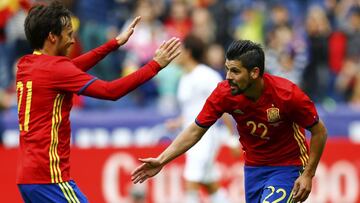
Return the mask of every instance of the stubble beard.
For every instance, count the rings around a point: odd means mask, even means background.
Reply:
[[[238,84],[233,82],[229,80],[229,85],[232,87],[236,87],[236,89],[231,89],[231,94],[235,96],[236,95],[240,95],[242,94],[252,86],[252,83],[249,82],[245,88],[241,89]]]

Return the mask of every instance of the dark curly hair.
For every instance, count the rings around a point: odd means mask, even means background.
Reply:
[[[43,48],[46,39],[50,33],[58,36],[62,33],[63,28],[69,26],[71,23],[71,12],[66,8],[58,1],[54,1],[48,5],[40,4],[34,5],[30,10],[28,15],[25,20],[24,26],[26,37],[28,41],[33,49],[39,49]]]

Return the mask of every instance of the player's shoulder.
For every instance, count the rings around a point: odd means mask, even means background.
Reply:
[[[53,63],[60,63],[58,64],[65,63],[72,63],[71,59],[67,57],[63,56],[51,56],[53,57],[49,57],[49,61],[51,61]]]
[[[69,58],[62,56],[51,56],[43,54],[41,55],[29,54],[20,58],[18,64],[39,64],[40,66],[40,63],[42,67],[47,64],[49,65],[53,65],[57,63],[66,63],[70,62],[71,64],[71,60]]]
[[[295,92],[299,91],[300,90],[298,86],[296,84],[285,78],[268,74],[264,74],[265,85],[267,85],[271,88],[272,92],[272,94],[274,94],[278,97],[284,100],[288,100],[292,98]]]
[[[60,56],[47,56],[43,58],[43,67],[47,67],[45,68],[48,69],[52,71],[57,71],[53,73],[55,74],[60,74],[64,72],[68,71],[69,67],[72,67],[73,63],[68,57]]]
[[[231,88],[229,82],[226,80],[222,80],[224,81],[219,82],[215,90],[219,96],[225,97],[226,96],[231,96]]]

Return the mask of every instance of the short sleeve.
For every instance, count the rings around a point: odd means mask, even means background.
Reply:
[[[289,108],[290,106],[290,115],[294,121],[296,123],[302,127],[308,129],[315,125],[319,121],[319,117],[314,103],[313,102],[300,88],[295,85],[292,87],[294,87],[292,93],[293,93],[291,98]]]
[[[62,91],[77,93],[84,90],[88,85],[96,79],[92,76],[82,71],[75,66],[71,61],[66,58],[63,58],[58,60],[51,66],[53,67],[52,71],[51,80],[52,78],[51,84],[53,88]]]
[[[207,99],[201,111],[198,115],[195,121],[197,125],[204,128],[208,128],[212,126],[222,115],[225,111],[223,109],[222,100],[223,98],[220,93],[220,86],[219,84]]]

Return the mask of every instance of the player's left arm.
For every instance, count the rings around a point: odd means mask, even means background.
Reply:
[[[301,201],[305,201],[309,195],[311,191],[312,185],[312,179],[315,175],[316,169],[320,160],[322,154],[324,149],[327,137],[327,131],[323,122],[320,119],[316,124],[309,129],[310,133],[311,131],[310,150],[309,161],[300,177],[295,181],[293,191],[293,198],[296,202]]]
[[[92,50],[80,56],[73,59],[72,60],[76,67],[80,69],[85,72],[87,71],[95,65],[106,56],[111,52],[118,49],[120,45],[121,46],[127,42],[132,34],[133,34],[136,24],[140,21],[141,17],[137,16],[132,22],[125,31],[119,34],[115,39],[111,40],[103,45]]]

